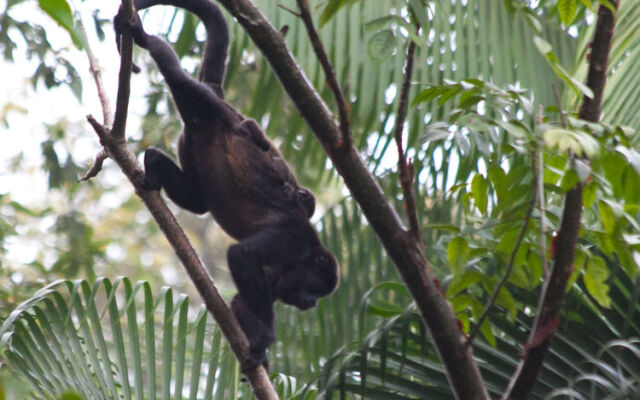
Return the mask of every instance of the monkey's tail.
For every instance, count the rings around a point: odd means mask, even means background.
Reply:
[[[135,9],[140,10],[159,4],[170,5],[181,8],[193,13],[199,17],[204,24],[207,30],[207,39],[199,76],[200,80],[205,83],[212,85],[220,97],[222,97],[222,87],[225,71],[225,65],[229,43],[229,35],[227,23],[219,7],[212,0],[134,0]]]

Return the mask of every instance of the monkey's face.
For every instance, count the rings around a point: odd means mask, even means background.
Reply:
[[[304,263],[282,275],[275,289],[276,297],[286,304],[293,305],[302,310],[306,310],[315,306],[317,302],[318,298],[328,295],[335,289],[338,283],[338,266],[336,261],[332,254],[323,248],[305,257]]]

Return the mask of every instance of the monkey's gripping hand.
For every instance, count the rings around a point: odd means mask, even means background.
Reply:
[[[120,53],[122,35],[126,30],[131,32],[135,43],[142,48],[146,48],[146,44],[148,35],[144,32],[140,18],[136,13],[134,22],[132,22],[126,19],[122,14],[122,8],[120,7],[118,12],[115,16],[113,21],[115,34],[116,46],[119,53]],[[141,70],[134,62],[132,65],[132,71],[138,74]]]

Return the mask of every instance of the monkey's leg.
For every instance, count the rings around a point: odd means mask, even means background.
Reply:
[[[115,19],[116,31],[119,34],[126,30],[130,30],[136,45],[146,49],[154,60],[169,87],[176,105],[185,125],[197,124],[201,125],[216,120],[230,125],[233,123],[227,119],[230,114],[229,108],[224,101],[218,97],[210,87],[194,79],[183,71],[177,56],[171,47],[160,38],[148,34],[144,31],[139,16],[133,23],[126,21],[118,14]],[[232,117],[236,117],[235,112]]]
[[[207,31],[207,38],[199,76],[200,81],[209,84],[217,95],[222,99],[224,96],[222,86],[224,78],[225,68],[225,64],[229,42],[228,26],[224,17],[219,7],[213,2],[209,0],[134,0],[136,10],[141,10],[158,4],[171,5],[184,9],[197,15],[201,20],[205,26]]]
[[[147,190],[158,190],[164,188],[168,196],[174,203],[180,207],[188,210],[197,214],[202,214],[208,211],[202,200],[197,186],[192,177],[182,171],[175,162],[164,153],[157,149],[153,148],[146,149],[144,158],[145,174],[144,188]]]

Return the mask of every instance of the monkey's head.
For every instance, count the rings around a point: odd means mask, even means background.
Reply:
[[[302,310],[306,310],[315,306],[318,299],[331,293],[337,287],[339,279],[339,274],[337,261],[333,255],[321,246],[318,246],[318,248],[304,257],[303,262],[292,270],[283,275],[277,284],[275,290],[276,297],[286,304],[292,305]]]

